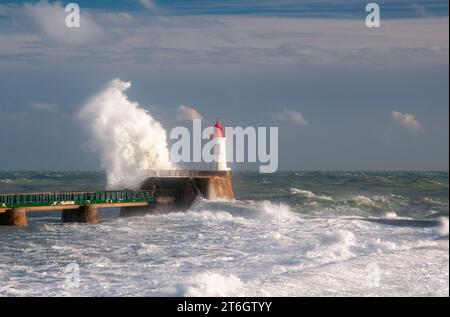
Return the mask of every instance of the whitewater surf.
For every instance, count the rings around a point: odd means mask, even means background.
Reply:
[[[29,219],[29,227],[23,230],[0,226],[3,242],[0,247],[0,295],[29,296],[136,296],[257,296],[448,296],[448,173],[398,172],[283,172],[267,175],[251,172],[235,172],[236,201],[197,201],[187,212],[159,213],[140,217],[118,218],[119,211],[103,213],[100,225],[64,224],[52,213],[37,213]],[[103,188],[107,183],[106,174],[98,172],[0,172],[0,190],[7,187],[11,189],[48,190],[54,187],[85,188],[87,183],[92,189]],[[76,264],[79,268],[80,287],[66,287],[65,267]]]

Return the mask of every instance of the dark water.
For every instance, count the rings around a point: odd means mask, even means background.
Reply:
[[[233,201],[199,201],[186,212],[150,215],[142,217],[120,218],[115,210],[102,211],[100,225],[62,224],[58,212],[34,213],[27,228],[0,227],[0,296],[53,296],[57,295],[110,296],[159,296],[163,295],[222,296],[334,296],[338,295],[413,296],[449,296],[448,212],[449,180],[446,172],[282,172],[267,175],[250,172],[234,172],[233,177],[237,199]],[[103,190],[107,181],[103,172],[0,172],[0,192],[22,192]],[[67,283],[67,271],[74,265],[79,269],[79,284]]]
[[[387,212],[394,212],[399,216],[421,219],[448,216],[449,181],[447,172],[281,172],[274,174],[267,175],[255,173],[238,173],[235,177],[236,181],[235,187],[240,199],[248,199],[257,200],[268,199],[275,202],[284,202],[298,211],[304,213],[334,214],[345,215],[385,216]]]
[[[447,172],[280,172],[273,174],[262,174],[254,172],[234,172],[234,183],[237,199],[242,200],[267,201],[286,204],[293,210],[303,214],[338,215],[352,215],[382,217],[389,213],[394,213],[400,217],[407,217],[417,219],[432,219],[444,216],[448,217],[449,180]],[[0,192],[82,191],[104,190],[106,185],[106,175],[102,172],[0,172]]]
[[[106,185],[106,176],[104,172],[79,172],[75,171],[65,172],[54,172],[50,171],[38,172],[31,171],[1,172],[0,170],[0,193],[30,192],[63,191],[79,191],[84,190],[88,191],[93,190],[104,190]]]

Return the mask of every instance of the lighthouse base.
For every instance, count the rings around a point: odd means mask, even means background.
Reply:
[[[155,190],[155,203],[150,207],[122,207],[120,216],[128,216],[155,212],[164,211],[178,211],[188,209],[197,198],[212,199],[234,199],[235,197],[232,182],[232,174],[230,170],[224,171],[203,171],[181,170],[171,170],[167,171],[158,171],[143,182],[141,189],[146,190]]]

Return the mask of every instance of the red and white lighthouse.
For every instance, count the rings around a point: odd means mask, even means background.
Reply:
[[[227,167],[226,152],[226,139],[224,129],[220,121],[218,119],[216,123],[214,126],[214,135],[211,136],[216,140],[216,143],[214,147],[214,151],[216,159],[216,169],[219,171],[226,171],[230,169]]]

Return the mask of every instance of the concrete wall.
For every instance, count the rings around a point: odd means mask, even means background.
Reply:
[[[187,210],[197,198],[200,196],[206,199],[234,199],[235,197],[232,182],[232,175],[231,171],[181,171],[161,171],[157,172],[157,176],[152,176],[143,182],[141,189],[146,190],[155,190],[156,196],[156,202],[152,207],[142,208],[122,208],[121,212],[121,216],[127,216],[161,210],[166,211]]]

